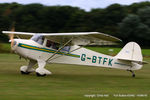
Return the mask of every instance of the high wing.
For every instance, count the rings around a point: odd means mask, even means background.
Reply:
[[[33,33],[23,32],[18,32],[6,31],[2,31],[2,33],[9,35],[10,34],[14,34],[14,38],[15,37],[23,39],[29,39],[34,35],[37,33]]]
[[[66,33],[34,33],[20,32],[4,31],[1,33],[9,34],[13,34],[17,37],[22,38],[29,38],[36,34],[39,34],[44,36],[48,39],[49,39],[54,42],[61,43],[59,44],[63,44],[65,43],[71,39],[72,39],[71,42],[72,44],[77,45],[88,45],[86,44],[101,45],[110,44],[118,42],[122,41],[121,40],[117,38],[103,33],[97,32],[82,32]]]
[[[48,34],[44,33],[43,35],[47,38],[51,40],[55,41],[59,43],[65,43],[72,38],[73,38],[72,43],[78,45],[84,45],[88,44],[99,45],[105,44],[112,43],[120,42],[121,40],[115,37],[105,34],[97,32],[76,32],[72,33],[54,33]]]

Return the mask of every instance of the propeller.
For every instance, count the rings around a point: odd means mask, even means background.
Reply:
[[[14,34],[9,34],[9,36],[11,44],[11,51],[14,44]],[[11,30],[13,33],[15,30],[14,26]]]

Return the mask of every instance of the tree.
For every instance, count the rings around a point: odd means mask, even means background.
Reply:
[[[119,25],[120,33],[118,34],[118,38],[119,37],[126,43],[130,41],[134,41],[140,44],[141,45],[147,45],[150,43],[148,42],[150,39],[145,37],[149,37],[150,35],[150,31],[148,26],[142,23],[140,17],[137,15],[129,14],[131,15],[129,15],[124,19],[123,20]]]
[[[126,10],[127,9],[129,14],[137,14],[137,11],[142,8],[145,8],[146,6],[150,6],[150,2],[146,1],[147,2],[134,3],[128,6],[126,6]]]
[[[149,26],[150,28],[150,7],[148,5],[147,7],[139,9],[138,11],[138,15],[143,23]]]
[[[84,32],[89,30],[87,26],[87,24],[85,24],[87,20],[86,19],[86,12],[82,10],[78,10],[72,14],[69,19],[70,20],[67,20],[65,25],[63,29],[61,29],[61,32],[80,32],[84,31]]]
[[[39,16],[38,12],[40,8],[41,10],[43,7],[43,5],[39,4],[30,4],[28,5],[23,5],[19,7],[19,8],[14,11],[14,14],[13,19],[16,23],[16,24],[15,26],[17,31],[23,31],[21,30],[28,31],[36,32],[40,29],[36,27],[41,23],[37,23],[39,22]]]
[[[94,9],[89,13],[90,17],[89,17],[91,22],[89,27],[92,27],[92,30],[95,31],[103,32],[111,35],[116,35],[117,32],[118,34],[118,28],[117,23],[120,23],[122,20],[127,14],[126,10],[125,10],[124,6],[123,6],[119,4],[114,4],[109,6],[105,9]]]
[[[15,25],[16,31],[37,32],[35,33],[42,32],[67,32],[96,31],[101,32],[115,36],[116,36],[122,39],[127,42],[130,41],[135,41],[144,45],[149,45],[150,21],[150,6],[150,2],[147,2],[135,3],[128,6],[117,4],[113,4],[109,6],[106,8],[101,8],[93,9],[89,12],[87,12],[77,7],[65,6],[46,6],[39,4],[29,4],[25,5],[19,4],[14,2],[14,3],[7,4],[9,3],[1,4],[0,5],[0,31],[6,30],[10,30],[11,25],[15,22]],[[4,40],[8,41],[5,35],[4,34],[0,34],[0,40]],[[119,25],[117,24],[120,23]]]

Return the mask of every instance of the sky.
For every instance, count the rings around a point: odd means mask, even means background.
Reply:
[[[89,11],[93,8],[104,8],[112,4],[117,3],[124,5],[129,5],[133,3],[143,2],[144,1],[149,1],[150,3],[150,0],[0,0],[0,3],[9,3],[16,2],[22,4],[38,3],[40,3],[44,5],[50,6],[61,5],[69,5],[75,7],[80,7],[80,8],[85,10],[88,11]]]

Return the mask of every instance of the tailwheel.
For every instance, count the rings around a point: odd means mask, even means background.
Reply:
[[[39,77],[47,76],[45,75],[47,74],[43,74],[43,75],[37,72],[36,71],[36,75]]]
[[[30,74],[30,72],[27,72],[21,71],[21,74],[26,75]]]
[[[132,77],[135,77],[135,73],[131,70],[126,70],[132,73]]]

